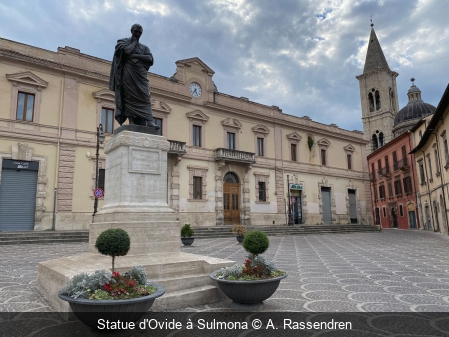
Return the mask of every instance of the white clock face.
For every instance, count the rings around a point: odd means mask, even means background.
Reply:
[[[192,83],[191,83],[189,88],[192,96],[197,98],[201,96],[202,90],[199,84],[198,84],[194,82]]]

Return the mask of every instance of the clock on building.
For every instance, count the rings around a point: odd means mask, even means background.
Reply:
[[[189,87],[191,95],[196,98],[200,97],[202,92],[201,86],[197,83],[196,82],[192,82]]]

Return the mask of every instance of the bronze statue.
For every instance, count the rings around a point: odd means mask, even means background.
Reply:
[[[109,89],[115,92],[115,101],[116,105],[115,118],[121,126],[128,118],[130,124],[149,126],[159,129],[153,122],[150,95],[150,88],[147,76],[149,68],[153,65],[154,59],[148,47],[140,43],[139,40],[143,32],[142,26],[138,24],[134,24],[131,28],[132,37],[118,40],[113,58],[110,76]]]

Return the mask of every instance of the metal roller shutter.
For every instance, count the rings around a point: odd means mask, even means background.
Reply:
[[[2,169],[0,185],[0,231],[25,231],[34,229],[36,200],[37,180],[38,172],[36,171]]]

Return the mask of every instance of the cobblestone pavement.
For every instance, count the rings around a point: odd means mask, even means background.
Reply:
[[[288,277],[281,282],[280,286],[273,296],[264,303],[263,311],[339,312],[449,312],[449,237],[437,233],[417,231],[385,230],[379,233],[336,234],[270,237],[270,247],[264,256],[274,261],[279,268],[288,272]],[[78,254],[87,251],[87,243],[61,244],[0,246],[0,311],[6,312],[21,311],[53,311],[36,289],[37,262]],[[213,239],[196,239],[192,247],[183,247],[182,251],[243,262],[246,254],[241,245],[236,242],[235,238],[217,238]],[[178,311],[215,311],[229,310],[229,299],[210,305],[181,309]]]

